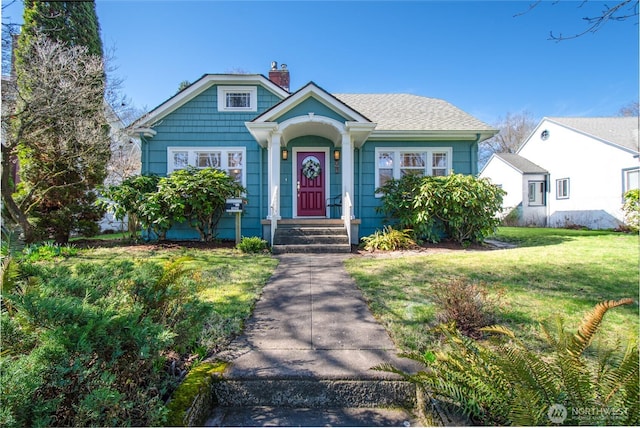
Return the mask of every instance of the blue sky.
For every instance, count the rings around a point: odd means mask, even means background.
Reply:
[[[527,110],[537,119],[546,116],[614,116],[622,106],[638,99],[639,86],[638,29],[637,19],[609,23],[596,33],[558,43],[548,40],[550,31],[571,35],[585,30],[583,17],[597,15],[604,7],[604,2],[544,2],[522,16],[513,16],[528,10],[532,1],[412,1],[408,2],[358,1],[270,1],[172,1],[96,0],[104,47],[115,49],[117,74],[124,79],[124,91],[137,107],[153,108],[174,94],[182,80],[194,81],[206,73],[245,72],[267,74],[272,60],[287,64],[291,74],[291,89],[296,90],[311,80],[332,93],[410,93],[444,99],[491,124],[507,114]]]

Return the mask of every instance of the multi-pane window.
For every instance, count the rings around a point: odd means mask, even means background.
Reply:
[[[257,87],[253,86],[221,86],[223,85],[217,87],[218,107],[218,111],[225,112],[236,112],[257,111]]]
[[[379,152],[378,155],[378,163],[377,167],[378,173],[378,183],[375,187],[381,187],[388,181],[394,178],[393,172],[394,170],[394,152]]]
[[[245,156],[246,152],[244,148],[170,148],[168,150],[168,164],[167,169],[168,173],[191,166],[198,168],[215,168],[226,172],[229,176],[233,177],[242,184],[245,185]]]
[[[249,92],[226,92],[226,108],[250,108],[251,106],[250,101],[251,97]]]
[[[378,188],[382,186],[391,179],[399,179],[404,176],[409,175],[430,176],[444,176],[449,174],[451,170],[451,162],[452,158],[451,149],[445,148],[424,149],[382,148],[376,149],[376,170],[375,187]]]
[[[417,175],[421,176],[425,175],[426,165],[426,153],[422,152],[405,152],[401,154],[400,176],[411,175]]]
[[[440,153],[433,153],[432,158],[432,175],[437,176],[446,176],[448,173],[448,153],[444,152]]]
[[[564,179],[560,179],[556,180],[556,198],[559,199],[568,199],[569,197],[569,178],[562,178]]]

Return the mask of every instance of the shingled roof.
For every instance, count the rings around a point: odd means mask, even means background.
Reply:
[[[548,119],[562,125],[592,136],[597,138],[635,151],[639,151],[639,142],[638,137],[639,121],[639,117],[549,117]]]
[[[497,132],[495,129],[442,99],[431,98],[409,94],[332,94],[341,101],[362,114],[377,124],[376,130],[403,131],[464,131]]]
[[[547,174],[548,171],[534,163],[523,157],[517,154],[507,153],[495,153],[494,156],[498,157],[510,165],[517,170],[524,174]]]

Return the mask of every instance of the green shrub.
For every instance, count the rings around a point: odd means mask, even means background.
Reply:
[[[391,180],[376,191],[383,194],[382,205],[377,209],[389,219],[396,219],[400,228],[413,230],[415,238],[438,242],[444,235],[462,244],[480,242],[495,232],[500,222],[496,215],[501,209],[502,199],[505,192],[485,179],[479,179],[469,175],[453,174],[446,176],[431,176],[423,177],[412,175],[405,176],[399,180]]]
[[[8,309],[1,313],[3,334],[0,338],[0,395],[3,401],[0,422],[3,426],[81,426],[164,425],[168,414],[163,402],[179,380],[165,366],[165,355],[169,352],[187,353],[197,345],[203,319],[207,317],[213,308],[197,299],[200,287],[194,279],[186,277],[185,258],[161,264],[149,262],[112,261],[104,264],[84,263],[71,268],[60,265],[22,262],[18,274],[12,273],[14,287],[3,289],[3,304]]]
[[[265,240],[259,237],[242,237],[241,242],[236,246],[240,251],[244,253],[261,253],[267,250],[268,244]]]
[[[438,350],[409,356],[425,365],[425,370],[414,375],[405,373],[388,364],[379,365],[376,369],[397,373],[420,386],[446,406],[452,406],[476,424],[487,425],[514,425],[535,426],[562,423],[569,425],[623,425],[636,426],[640,423],[639,374],[639,359],[637,337],[632,338],[624,349],[596,349],[598,360],[595,364],[584,355],[599,328],[605,314],[610,308],[633,303],[632,299],[606,301],[598,304],[584,319],[574,335],[566,331],[560,317],[555,332],[543,326],[541,336],[548,344],[548,351],[540,354],[530,350],[509,328],[498,326],[488,327],[482,330],[494,334],[493,343],[480,343],[463,335],[451,325],[441,325],[440,330],[445,336],[449,351]]]
[[[634,189],[626,192],[624,196],[625,202],[623,206],[623,210],[625,213],[625,219],[627,227],[631,228],[632,230],[637,231],[640,229],[640,189]]]
[[[362,238],[364,249],[368,251],[374,251],[378,250],[387,251],[392,251],[412,248],[416,246],[415,241],[411,238],[411,234],[409,230],[402,231],[393,229],[391,226],[385,226],[382,232],[377,231],[373,234],[367,237]]]

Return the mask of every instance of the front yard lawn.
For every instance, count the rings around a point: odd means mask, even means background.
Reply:
[[[189,248],[173,244],[81,249],[45,244],[27,247],[13,258],[3,259],[2,310],[0,314],[0,396],[4,397],[0,411],[0,426],[142,426],[167,425],[167,410],[164,404],[186,372],[200,360],[217,352],[242,330],[243,325],[277,263],[270,255],[248,255],[229,248]]]
[[[369,302],[371,310],[387,329],[398,347],[403,350],[423,350],[433,347],[439,339],[429,329],[437,324],[436,316],[440,308],[434,303],[434,287],[461,281],[470,284],[484,284],[489,293],[501,302],[496,312],[496,323],[509,326],[519,337],[536,346],[543,346],[537,335],[539,323],[551,320],[557,315],[562,315],[569,330],[575,330],[586,312],[592,309],[599,301],[632,297],[636,304],[614,309],[607,314],[603,326],[609,337],[627,339],[629,335],[637,335],[639,327],[638,298],[639,271],[638,267],[639,255],[638,236],[613,232],[530,228],[500,228],[493,239],[516,244],[517,248],[500,250],[470,251],[461,250],[396,257],[355,257],[348,260],[346,266]]]

